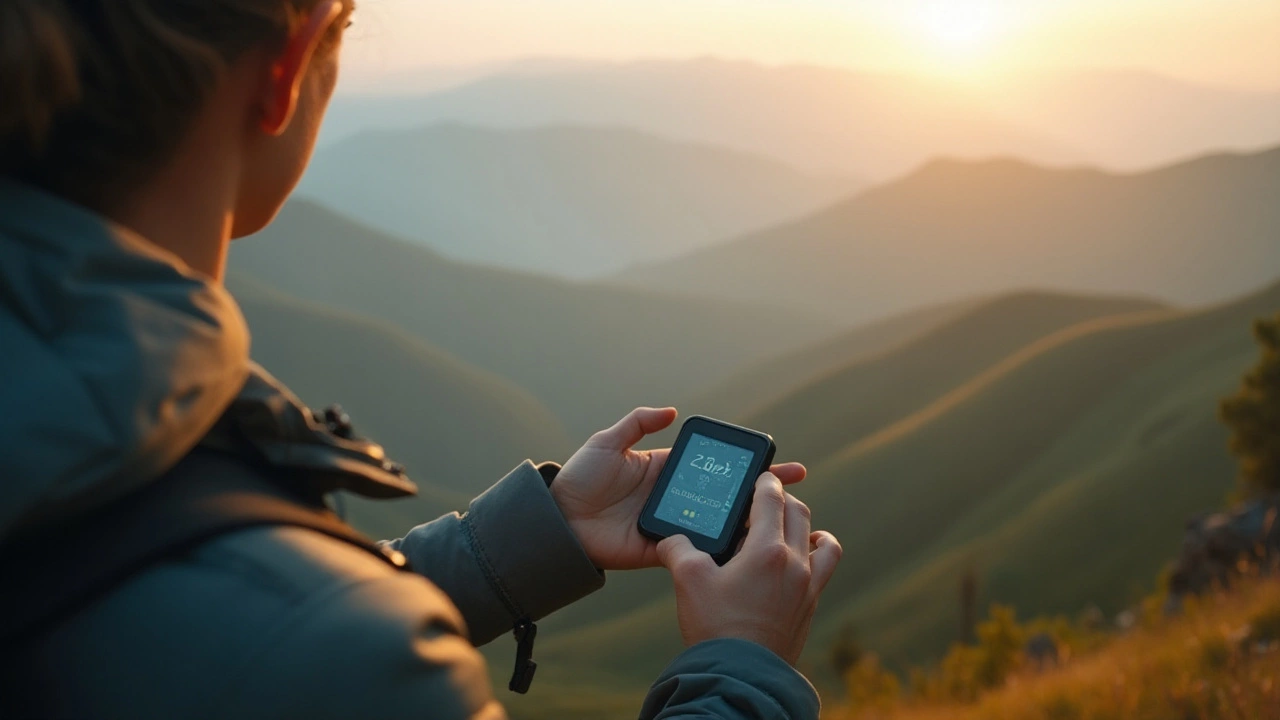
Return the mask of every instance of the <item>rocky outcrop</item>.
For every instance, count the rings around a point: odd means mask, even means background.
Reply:
[[[1266,499],[1247,502],[1229,511],[1199,516],[1188,522],[1181,552],[1173,568],[1169,585],[1170,594],[1176,596],[1198,594],[1215,587],[1227,587],[1240,572],[1258,569],[1265,573],[1274,572],[1280,562],[1280,494]]]

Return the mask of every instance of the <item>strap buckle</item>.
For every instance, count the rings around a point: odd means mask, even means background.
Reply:
[[[537,663],[532,659],[534,644],[537,633],[537,626],[531,620],[521,620],[514,626],[514,633],[517,644],[517,654],[513,674],[509,684],[509,690],[519,694],[527,694],[530,688],[537,669]]]

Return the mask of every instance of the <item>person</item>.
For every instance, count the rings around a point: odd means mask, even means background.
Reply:
[[[412,490],[404,471],[355,435],[341,412],[314,413],[251,360],[244,319],[221,283],[229,241],[266,227],[288,197],[308,162],[338,74],[341,39],[354,10],[353,0],[5,0],[0,5],[0,479],[0,547],[38,561],[52,579],[71,576],[122,537],[143,538],[157,526],[117,519],[152,497],[185,498],[190,489],[233,485],[241,495],[297,508],[338,489],[384,498]],[[667,455],[632,448],[675,421],[675,410],[640,408],[586,442],[563,466],[522,464],[460,513],[429,522],[391,542],[369,547],[319,520],[253,524],[206,538],[134,568],[106,591],[1,653],[14,660],[0,678],[0,715],[113,718],[504,718],[477,647],[601,588],[605,572],[664,565],[674,579],[679,627],[688,648],[656,679],[640,711],[642,718],[817,718],[819,697],[794,666],[806,641],[813,612],[842,552],[834,536],[811,530],[808,510],[783,487],[804,478],[802,465],[779,465],[757,481],[748,535],[737,557],[720,567],[681,535],[656,545],[636,532],[636,518]]]

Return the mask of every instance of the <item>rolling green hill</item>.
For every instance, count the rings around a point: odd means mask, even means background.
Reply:
[[[1093,602],[1114,613],[1147,587],[1178,545],[1185,519],[1219,504],[1233,484],[1234,470],[1216,414],[1217,399],[1231,390],[1257,354],[1248,330],[1252,318],[1280,310],[1280,284],[1230,304],[1194,311],[1142,310],[1142,302],[1069,299],[1046,294],[1024,294],[991,302],[984,311],[1022,320],[1023,343],[1014,342],[1018,323],[1008,320],[1008,352],[981,366],[962,331],[984,307],[937,329],[932,343],[920,338],[918,353],[970,363],[969,370],[933,387],[934,397],[917,410],[811,464],[813,476],[796,491],[813,508],[815,525],[837,532],[846,556],[821,605],[805,663],[821,680],[825,648],[840,625],[855,621],[865,644],[898,665],[937,657],[958,634],[958,578],[971,565],[981,574],[982,602],[1014,603],[1023,614],[1076,613]],[[625,611],[574,631],[571,609],[540,643],[540,653],[556,677],[571,678],[579,668],[592,686],[622,692],[652,675],[680,646],[670,599],[656,576],[643,595],[633,583],[605,589]],[[897,387],[907,391],[946,369],[917,363]],[[810,410],[816,423],[827,413],[843,414],[845,403],[815,400]],[[1108,303],[1121,314],[1096,318]],[[853,373],[849,382],[881,382]],[[786,431],[773,428],[785,448]],[[1057,317],[1060,328],[1037,317]],[[1034,311],[1014,312],[1020,304]]]
[[[909,417],[855,443],[823,463],[801,495],[815,507],[815,520],[839,533],[847,551],[816,638],[820,644],[843,620],[857,620],[868,643],[899,663],[935,655],[956,637],[955,597],[959,575],[972,563],[983,579],[983,600],[1010,603],[1029,613],[1076,612],[1093,602],[1113,612],[1135,597],[1177,547],[1186,517],[1219,504],[1233,484],[1234,470],[1216,414],[1217,400],[1231,390],[1257,354],[1248,329],[1253,318],[1280,310],[1280,285],[1234,303],[1201,311],[1111,318],[1083,323],[1025,347]]]
[[[444,123],[405,131],[367,132],[320,150],[298,191],[375,228],[420,242],[454,259],[577,279],[607,275],[630,266],[678,256],[732,236],[798,217],[845,196],[861,184],[843,177],[806,174],[777,161],[717,147],[670,141],[625,128],[551,127],[504,130]]]
[[[748,426],[769,429],[791,458],[815,462],[929,404],[933,400],[1025,346],[1059,330],[1090,319],[1160,310],[1159,304],[1141,299],[1076,296],[1050,293],[1023,292],[986,301],[895,349],[859,359],[810,380],[784,397],[739,418]]]
[[[576,438],[607,426],[637,405],[671,404],[734,369],[773,357],[788,348],[813,342],[834,332],[832,324],[802,312],[570,282],[452,262],[424,248],[373,230],[304,200],[287,206],[279,219],[258,237],[238,241],[231,250],[230,265],[294,296],[391,323],[473,365],[512,380],[552,409]]]
[[[338,402],[353,416],[358,431],[386,446],[390,456],[405,464],[420,487],[420,497],[407,501],[350,504],[350,518],[369,533],[387,538],[451,510],[464,509],[471,497],[485,489],[522,460],[563,457],[570,445],[556,418],[527,393],[496,376],[474,368],[385,323],[299,301],[272,290],[242,273],[232,273],[226,284],[242,307],[251,327],[253,357],[316,409]]]
[[[800,221],[755,233],[684,258],[627,272],[618,282],[654,290],[692,289],[714,298],[748,298],[756,287],[768,283],[776,301],[815,312],[837,313],[848,321],[861,321],[958,297],[997,293],[1025,287],[1062,288],[1085,292],[1140,294],[1191,305],[1218,302],[1270,280],[1280,262],[1280,148],[1256,154],[1211,156],[1154,171],[1124,176],[1090,169],[1050,170],[1011,160],[976,162],[938,161],[897,182],[877,188]]]
[[[889,351],[939,326],[979,304],[981,300],[961,300],[912,310],[860,326],[814,345],[802,347],[782,356],[745,369],[699,393],[684,405],[696,412],[730,420],[741,420],[751,413],[786,397],[810,381],[835,371],[857,360]]]

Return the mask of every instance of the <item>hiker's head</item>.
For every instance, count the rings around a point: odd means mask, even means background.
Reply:
[[[229,200],[235,209],[232,233],[238,236],[259,230],[273,217],[301,175],[312,150],[320,121],[337,79],[337,47],[355,0],[3,0],[0,4],[0,176],[27,182],[102,212],[129,201],[131,193],[170,172],[186,146],[199,142],[211,163],[203,170],[236,176]]]

